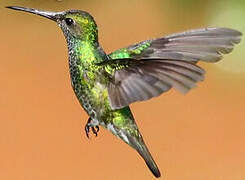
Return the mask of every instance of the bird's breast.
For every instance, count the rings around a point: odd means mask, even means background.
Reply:
[[[109,104],[108,95],[106,87],[106,85],[101,83],[99,78],[100,76],[95,70],[83,67],[80,66],[75,63],[71,64],[70,62],[70,71],[71,81],[72,87],[80,103],[85,110],[89,115],[90,117],[98,119],[103,114],[105,110],[108,106]]]

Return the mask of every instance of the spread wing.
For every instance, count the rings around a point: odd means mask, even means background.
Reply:
[[[172,87],[178,90],[183,93],[185,93],[195,86],[195,83],[204,79],[204,70],[192,63],[184,61],[178,60],[146,59],[142,60],[128,59],[119,59],[112,61],[106,61],[103,65],[106,72],[111,75],[110,80],[108,84],[108,91],[110,103],[112,109],[116,109],[121,108],[130,104],[136,101],[141,101],[146,100],[159,95],[162,93],[168,91]]]
[[[242,35],[239,31],[226,28],[207,28],[203,29],[193,30],[182,33],[175,34],[156,39],[144,41],[126,48],[120,49],[108,55],[112,60],[106,61],[101,64],[110,78],[110,82],[108,84],[108,91],[110,103],[113,109],[118,109],[126,106],[133,102],[145,100],[149,99],[169,90],[172,87],[183,93],[187,92],[194,87],[197,82],[204,80],[204,71],[194,63],[200,60],[207,62],[215,62],[221,59],[222,55],[232,51],[234,44],[239,43]]]
[[[239,43],[241,39],[241,32],[232,29],[224,28],[206,28],[204,29],[200,29],[192,30],[180,33],[174,34],[160,38],[144,41],[137,44],[132,45],[128,47],[117,50],[108,55],[113,59],[127,58],[140,59],[168,59],[190,61],[195,61],[202,60],[208,62],[215,62],[221,59],[223,54],[231,52],[233,48],[234,44]]]

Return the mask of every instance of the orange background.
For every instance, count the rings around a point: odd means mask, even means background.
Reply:
[[[245,6],[243,1],[219,1],[183,0],[113,0],[76,1],[64,0],[60,2],[53,0],[37,1],[10,1],[2,0],[0,4],[0,34],[1,38],[0,79],[1,86],[0,101],[0,180],[95,180],[99,179],[108,180],[145,180],[154,179],[142,160],[135,151],[107,131],[101,128],[98,138],[87,139],[84,130],[88,117],[81,108],[71,88],[70,83],[67,59],[67,50],[61,30],[53,23],[43,18],[28,14],[11,11],[2,7],[9,5],[18,5],[49,10],[82,9],[91,13],[95,18],[99,27],[100,41],[106,52],[146,39],[184,30],[215,25],[232,27],[245,32],[244,16]],[[146,102],[136,103],[131,106],[137,122],[146,142],[162,173],[161,179],[176,180],[245,180],[245,123],[244,119],[245,111],[245,60],[244,41],[236,48],[233,54],[225,56],[224,63],[212,64],[201,64],[207,71],[206,80],[188,94],[184,96],[173,90],[159,97]]]

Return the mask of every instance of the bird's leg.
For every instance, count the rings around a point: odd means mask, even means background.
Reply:
[[[86,125],[85,124],[85,128],[86,136],[89,138],[90,127],[92,129],[93,135],[94,133],[97,138],[97,136],[99,131],[99,127],[97,122],[93,122],[92,118],[90,116],[89,118]]]

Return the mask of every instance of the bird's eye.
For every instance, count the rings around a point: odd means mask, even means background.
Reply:
[[[65,21],[68,26],[72,25],[74,23],[73,19],[70,18],[66,18]]]

